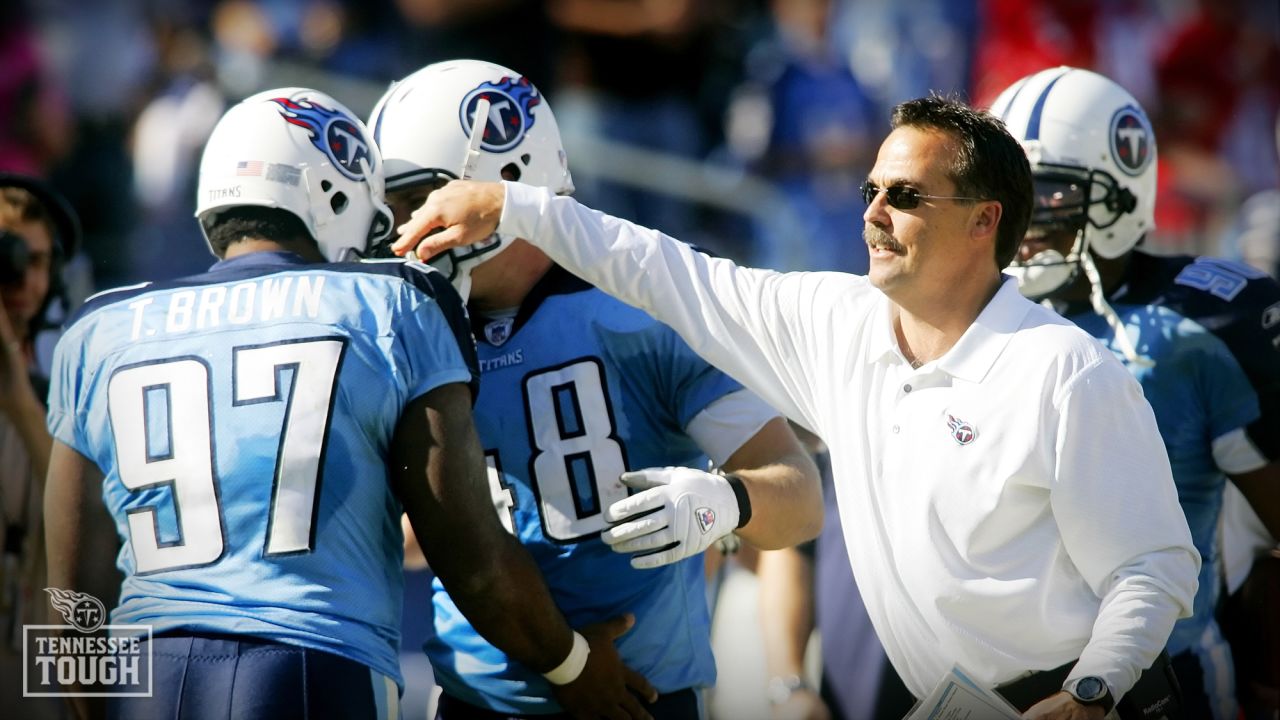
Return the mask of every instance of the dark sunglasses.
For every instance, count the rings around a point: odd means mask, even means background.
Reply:
[[[916,189],[908,186],[898,185],[886,188],[881,188],[869,181],[865,181],[860,187],[861,196],[865,204],[870,205],[878,194],[883,191],[886,195],[887,203],[892,207],[902,210],[916,209],[922,199],[939,200],[982,201],[982,198],[957,196],[941,196],[922,194]]]

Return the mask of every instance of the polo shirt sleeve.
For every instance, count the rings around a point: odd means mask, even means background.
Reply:
[[[1054,405],[1057,411],[1056,452],[1059,463],[1049,499],[1068,555],[1101,602],[1093,634],[1071,676],[1098,675],[1108,680],[1116,694],[1124,694],[1164,647],[1176,618],[1190,616],[1200,562],[1178,499],[1167,456],[1152,411],[1136,381],[1115,358],[1102,353],[1059,387]],[[1097,428],[1111,428],[1110,432],[1097,432]]]
[[[866,294],[866,278],[835,273],[788,273],[741,267],[726,259],[710,257],[662,233],[586,208],[571,198],[554,196],[546,189],[508,182],[499,231],[529,240],[565,268],[626,303],[638,307],[675,329],[694,351],[762,397],[770,405],[811,430],[821,431],[816,398],[824,398],[851,348],[832,346],[833,336],[849,335],[830,331],[845,307],[850,295]]]

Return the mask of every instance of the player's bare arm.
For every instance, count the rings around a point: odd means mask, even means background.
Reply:
[[[546,676],[561,669],[566,659],[582,660],[575,636],[556,607],[531,557],[519,542],[503,529],[492,509],[480,445],[471,420],[469,388],[459,383],[440,387],[413,402],[404,413],[392,447],[392,478],[429,564],[476,629],[510,655]],[[561,682],[550,676],[559,700],[574,717],[616,717],[649,718],[638,698],[654,699],[656,692],[643,677],[622,665],[612,641],[629,626],[621,619],[582,630],[590,649],[578,675]]]

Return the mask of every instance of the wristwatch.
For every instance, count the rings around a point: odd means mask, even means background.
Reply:
[[[786,676],[775,676],[770,679],[767,690],[767,696],[770,703],[775,706],[786,703],[795,691],[809,687],[803,678],[797,675],[790,675]]]
[[[1105,713],[1109,713],[1114,706],[1114,699],[1105,680],[1096,676],[1085,676],[1069,681],[1063,686],[1063,690],[1070,694],[1077,702],[1086,705],[1096,705],[1102,707]]]

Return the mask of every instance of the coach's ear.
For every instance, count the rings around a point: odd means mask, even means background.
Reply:
[[[993,200],[975,202],[970,217],[969,225],[970,237],[980,243],[995,243],[998,231],[999,223],[1002,217],[1002,207],[999,201]]]

